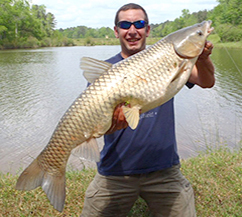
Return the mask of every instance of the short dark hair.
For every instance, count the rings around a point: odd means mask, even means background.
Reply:
[[[115,24],[115,26],[117,26],[119,21],[119,13],[122,11],[126,11],[130,9],[140,9],[144,12],[145,16],[144,20],[145,20],[147,24],[149,23],[148,16],[144,8],[137,4],[133,3],[128,3],[130,4],[126,4],[124,5],[117,11],[114,22]]]

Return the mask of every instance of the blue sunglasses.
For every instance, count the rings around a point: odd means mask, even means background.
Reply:
[[[122,21],[118,22],[117,26],[123,29],[128,29],[132,26],[130,25],[134,25],[136,29],[140,29],[145,27],[147,23],[145,22],[147,21],[141,20],[133,22],[126,21]]]

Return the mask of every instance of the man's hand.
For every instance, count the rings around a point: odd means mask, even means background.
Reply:
[[[113,115],[112,124],[110,128],[106,133],[107,134],[109,134],[113,133],[117,130],[123,129],[128,127],[128,123],[126,121],[123,111],[122,106],[126,104],[124,103],[120,103],[122,104],[117,105],[115,109],[114,110]]]
[[[212,53],[213,45],[210,41],[206,41],[205,44],[203,52],[202,52],[198,58],[198,60],[200,60],[207,59],[210,54]]]
[[[205,45],[203,51],[199,57],[192,71],[191,75],[189,79],[189,82],[196,84],[203,88],[210,88],[214,85],[215,81],[214,73],[215,69],[211,60],[209,56],[212,53],[213,45],[211,42],[207,41],[206,40]]]

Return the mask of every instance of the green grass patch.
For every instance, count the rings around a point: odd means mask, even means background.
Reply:
[[[215,217],[219,216],[222,217],[241,217],[242,213],[242,150],[237,151],[233,152],[228,149],[223,148],[214,152],[211,152],[206,155],[199,155],[198,157],[190,159],[186,161],[182,162],[182,171],[185,176],[189,179],[193,186],[195,192],[197,216],[206,217],[204,216]]]
[[[105,45],[118,45],[120,44],[118,39],[116,38],[94,38],[88,37],[90,38],[85,38],[73,39],[75,45],[80,46],[88,46]]]
[[[220,42],[221,43],[215,43],[215,46],[218,48],[228,48],[241,49],[242,47],[242,41],[238,41],[240,42],[228,42],[224,43]]]
[[[233,152],[228,149],[221,149],[205,154],[201,154],[197,157],[182,161],[182,173],[188,178],[192,184],[195,192],[197,216],[202,217],[218,217],[241,217],[242,209],[242,149]],[[65,207],[62,213],[57,212],[50,204],[44,192],[40,188],[30,191],[19,191],[15,190],[15,186],[18,176],[14,176],[10,174],[0,174],[0,216],[22,217],[35,216],[53,216],[57,217],[78,216],[80,215],[82,208],[86,189],[96,173],[95,169],[87,169],[89,170],[67,172],[67,193]],[[139,199],[135,204],[129,214],[130,217],[147,217],[151,215],[143,199]]]
[[[242,40],[237,42],[223,42],[221,41],[219,36],[216,34],[211,34],[208,38],[208,40],[212,42],[214,45],[215,46],[218,48],[237,48],[241,49],[242,47]]]

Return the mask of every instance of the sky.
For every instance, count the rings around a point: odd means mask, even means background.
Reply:
[[[117,10],[122,6],[130,2],[125,0],[29,0],[34,4],[41,5],[45,5],[47,12],[51,12],[55,16],[57,23],[56,27],[57,29],[61,28],[65,29],[70,27],[85,26],[95,28],[108,27],[113,28],[114,24],[114,18]],[[155,24],[159,24],[164,22],[168,20],[172,21],[182,15],[182,9],[188,9],[191,13],[206,9],[210,10],[219,4],[216,0],[132,0],[131,2],[139,4],[145,9],[148,14],[150,23]]]

